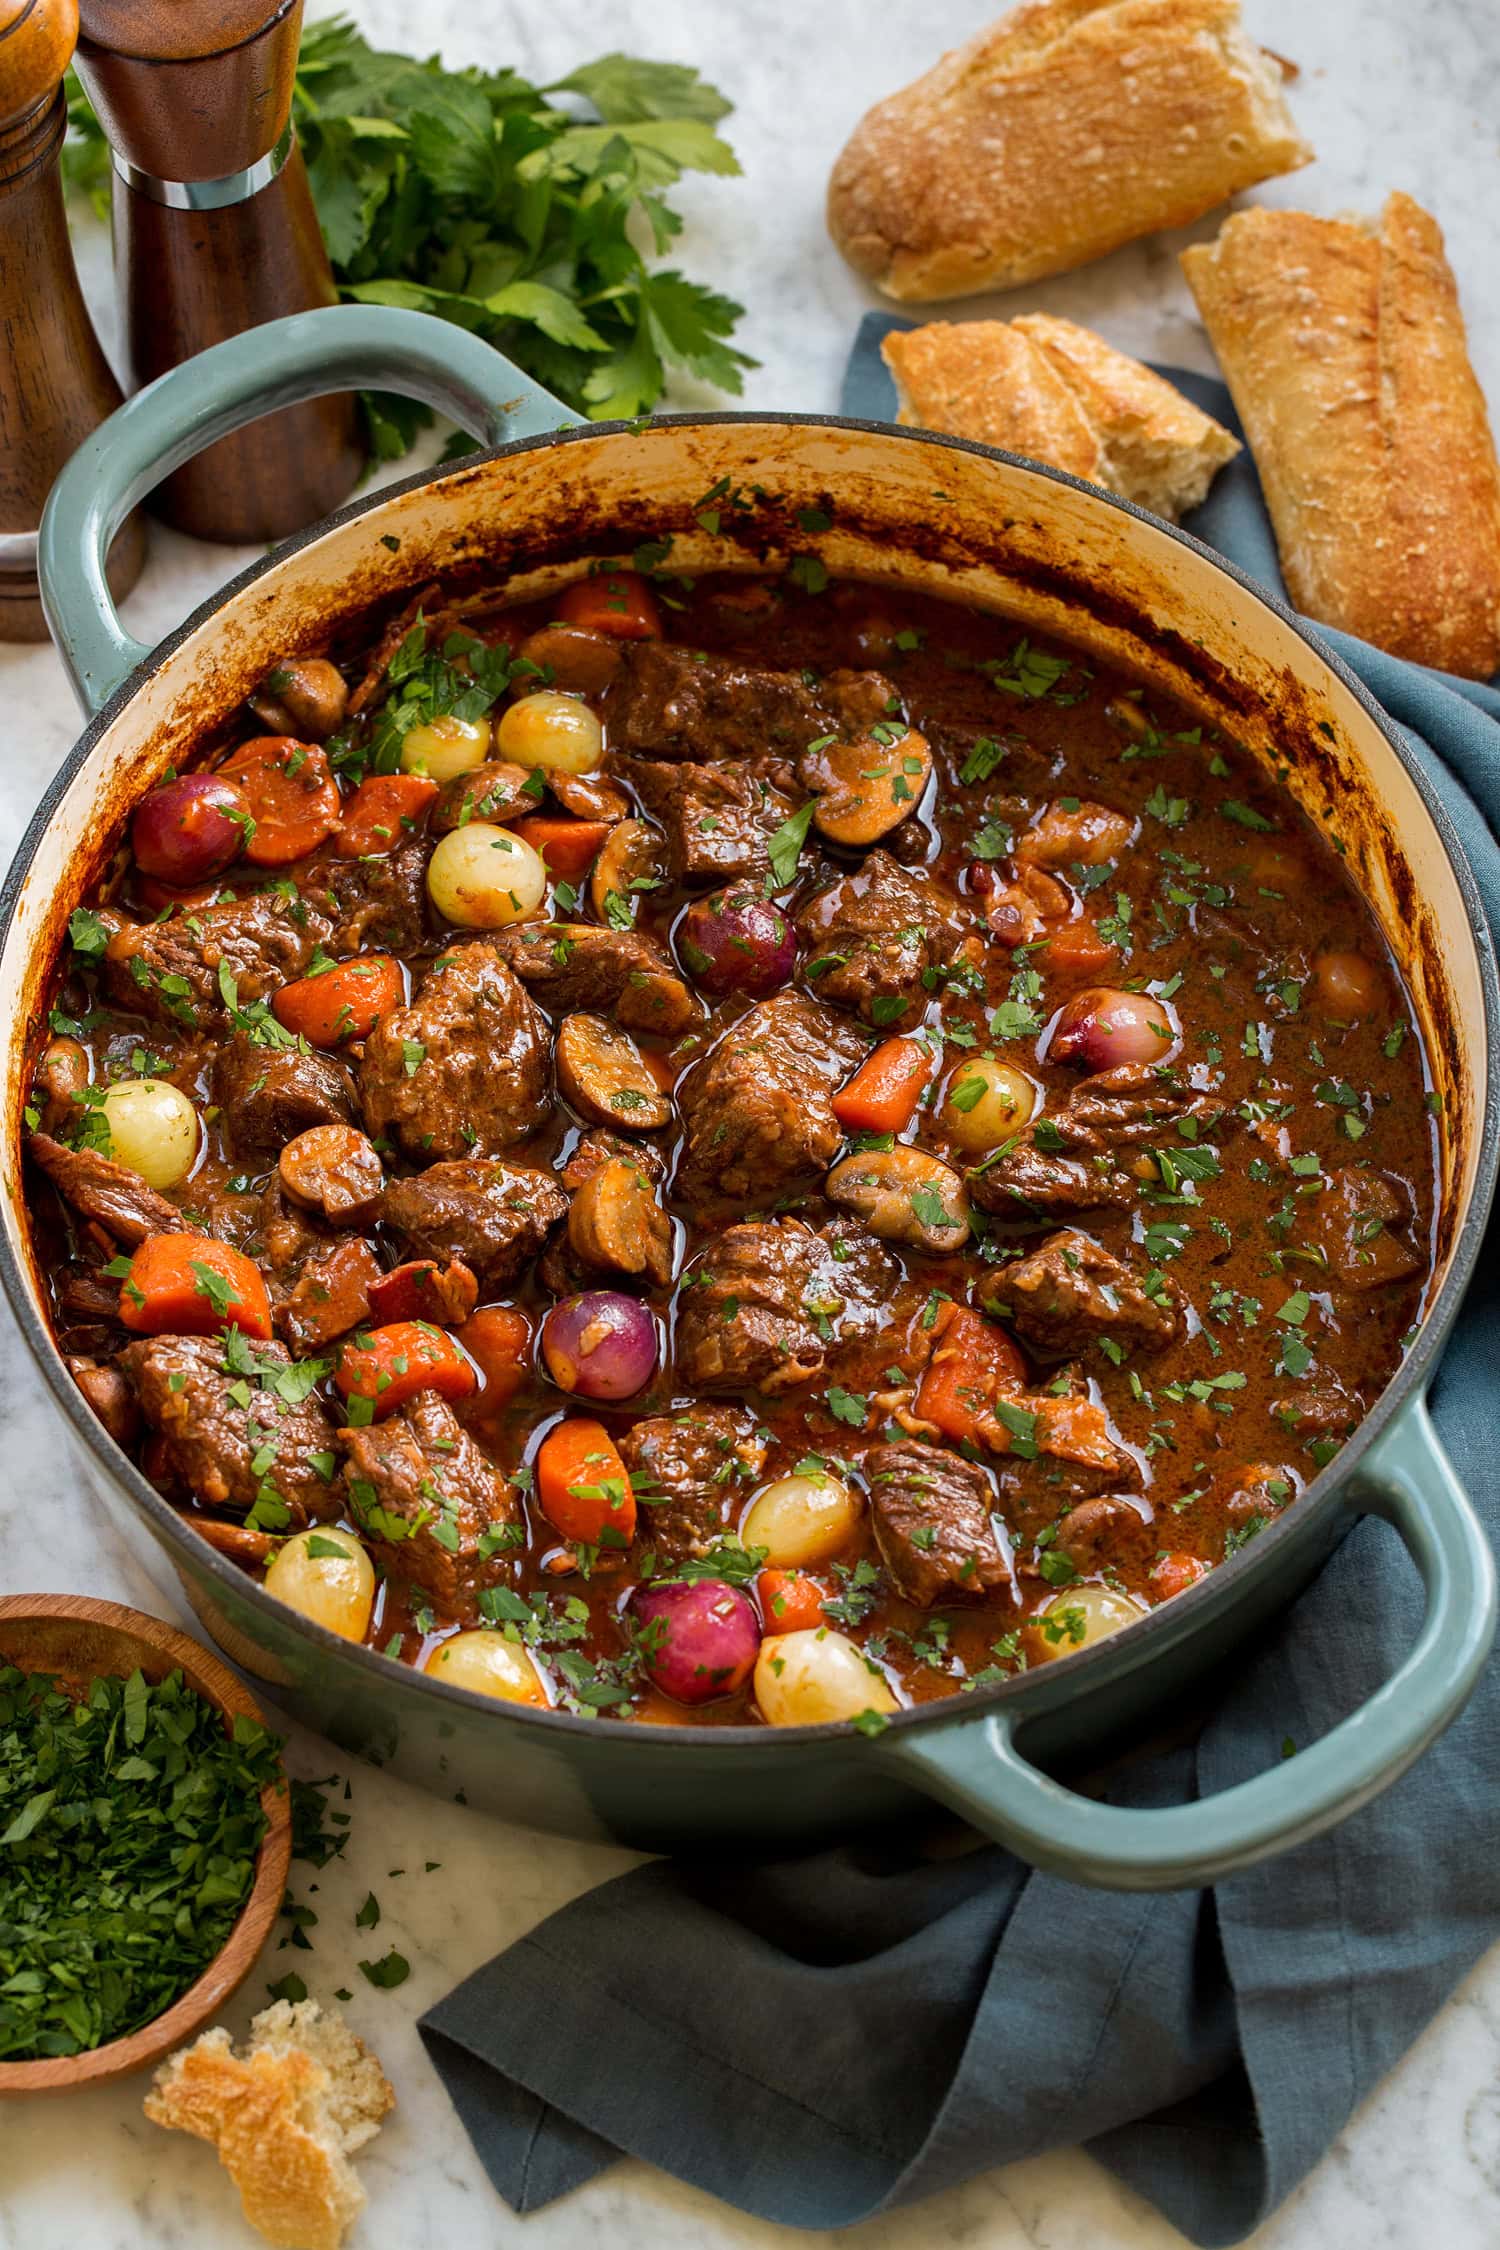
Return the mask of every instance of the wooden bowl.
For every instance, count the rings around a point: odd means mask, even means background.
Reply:
[[[19,1595],[0,1598],[0,1664],[57,1675],[65,1684],[83,1686],[99,1675],[127,1676],[137,1669],[153,1684],[179,1668],[189,1686],[231,1720],[240,1714],[261,1721],[263,1715],[240,1681],[206,1649],[172,1625],[127,1607],[87,1597],[59,1595]],[[222,1951],[165,2013],[134,2033],[80,2054],[0,2064],[0,2096],[58,2092],[107,2081],[147,2067],[197,2034],[245,1979],[275,1922],[285,1888],[291,1849],[290,1792],[269,1783],[261,1795],[268,1826],[260,1846],[252,1889]]]

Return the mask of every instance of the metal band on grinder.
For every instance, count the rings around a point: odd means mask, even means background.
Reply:
[[[205,211],[221,209],[251,199],[275,179],[285,164],[295,140],[290,119],[271,152],[247,168],[215,178],[189,182],[162,179],[138,169],[112,148],[111,157],[115,171],[131,190],[160,205],[181,210]]]

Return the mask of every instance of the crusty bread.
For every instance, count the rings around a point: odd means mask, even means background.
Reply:
[[[1230,218],[1213,244],[1186,250],[1182,262],[1254,453],[1275,532],[1289,596],[1304,613],[1401,655],[1459,675],[1486,679],[1500,664],[1500,469],[1481,391],[1470,366],[1456,288],[1436,222],[1407,196],[1396,192],[1385,203],[1379,228],[1288,211],[1249,209]]]
[[[1243,35],[1238,0],[1026,0],[863,118],[838,159],[830,182],[827,223],[848,260],[894,299],[925,302],[1011,286],[1078,266],[1154,230],[1187,222],[1240,190],[1312,160],[1282,98],[1279,66]]]
[[[211,2142],[240,2192],[246,2219],[278,2250],[338,2250],[346,2229],[367,2200],[348,2160],[373,2135],[395,2099],[377,2061],[334,2011],[323,2011],[316,2002],[279,2002],[254,2018],[244,2055],[237,2055],[224,2028],[212,2029],[164,2063],[144,2104],[146,2116],[163,2127],[182,2129]]]
[[[1215,472],[1241,449],[1230,433],[1152,371],[1088,330],[1061,318],[1029,313],[1009,322],[935,323],[887,336],[881,349],[897,385],[900,422],[970,438],[1062,468],[1172,520],[1202,501]]]

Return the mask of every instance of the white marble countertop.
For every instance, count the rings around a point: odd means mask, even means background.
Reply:
[[[494,2197],[422,2052],[413,2025],[422,2008],[545,1913],[629,1863],[626,1855],[523,1834],[355,1767],[349,1851],[319,1876],[298,1865],[293,1893],[318,1911],[313,1953],[270,1951],[228,2017],[237,2030],[292,1965],[317,1994],[352,1987],[351,2020],[379,2048],[401,2107],[360,2164],[372,2200],[353,2250],[472,2250],[501,2241],[554,2250],[605,2242],[629,2250],[764,2250],[790,2238],[632,2161],[523,2225]],[[616,0],[606,14],[582,0],[354,0],[349,10],[374,38],[552,78],[605,46],[697,62],[737,103],[727,128],[748,177],[686,186],[680,262],[747,304],[740,342],[762,362],[746,382],[748,404],[832,409],[850,334],[869,297],[826,242],[821,212],[827,166],[860,112],[986,20],[986,0],[739,0]],[[1480,110],[1481,89],[1500,83],[1500,13],[1465,0],[1246,0],[1251,30],[1303,67],[1291,99],[1321,158],[1316,167],[1258,191],[1265,200],[1334,212],[1375,208],[1388,186],[1404,186],[1439,215],[1459,279],[1479,373],[1500,410],[1500,293],[1495,290],[1496,119]],[[1500,1951],[1475,1973],[1288,2205],[1254,2239],[1257,2250],[1407,2250],[1431,2240],[1450,2250],[1491,2250],[1500,2232]],[[0,2109],[0,2250],[252,2250],[233,2195],[207,2150],[145,2124],[138,2080],[63,2102]],[[39,1383],[7,1315],[0,1315],[0,1589],[88,1591],[163,1610],[166,1601],[77,1487]],[[899,2216],[848,2232],[850,2250],[953,2244],[972,2250],[1167,2250],[1182,2238],[1081,2154],[1060,2153],[978,2179]],[[1212,365],[1173,255],[1187,235],[1155,239],[994,308],[1048,307],[1093,323],[1125,347],[1187,364]],[[0,691],[10,715],[0,787],[0,852],[9,855],[38,791],[77,731],[68,693],[51,650],[0,649]],[[154,531],[151,564],[126,613],[134,630],[153,639],[243,559]],[[388,1994],[365,1985],[356,1962],[395,1943],[412,1961],[410,1981]],[[97,233],[83,243],[85,283],[109,335],[107,251]],[[290,1757],[302,1777],[351,1770],[312,1737],[295,1734]],[[383,1909],[378,1933],[356,1930],[353,1915],[372,1888]]]

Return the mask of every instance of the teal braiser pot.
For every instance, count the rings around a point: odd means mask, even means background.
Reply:
[[[86,441],[58,482],[40,534],[40,575],[53,632],[91,719],[32,822],[6,885],[0,975],[9,1147],[14,1153],[45,972],[63,927],[141,792],[238,708],[277,654],[312,650],[434,579],[505,582],[518,598],[547,593],[602,558],[669,535],[674,569],[763,568],[815,553],[832,572],[970,601],[1080,643],[1190,705],[1261,759],[1286,766],[1285,784],[1333,833],[1386,931],[1423,1023],[1445,1124],[1436,1279],[1419,1339],[1366,1422],[1292,1509],[1195,1588],[1096,1648],[989,1688],[901,1715],[872,1741],[851,1730],[632,1726],[498,1704],[437,1682],[296,1617],[200,1540],[148,1485],[85,1407],[49,1336],[13,1158],[6,1167],[0,1260],[9,1297],[94,1488],[172,1574],[222,1649],[301,1718],[344,1747],[523,1823],[662,1850],[730,1844],[771,1852],[911,1819],[935,1797],[1037,1865],[1088,1883],[1146,1888],[1204,1884],[1327,1829],[1396,1779],[1463,1707],[1493,1638],[1496,1581],[1486,1540],[1430,1426],[1423,1394],[1479,1250],[1497,1161],[1496,971],[1474,883],[1442,810],[1360,684],[1284,608],[1187,536],[1064,475],[964,442],[851,421],[746,413],[585,426],[472,335],[407,311],[343,307],[271,324],[207,352],[141,391]],[[263,412],[357,384],[399,390],[451,416],[491,450],[369,496],[268,555],[215,595],[153,652],[124,633],[107,592],[102,561],[117,524],[169,469]],[[1130,1811],[1093,1800],[1061,1779],[1143,1732],[1169,1701],[1179,1718],[1205,1670],[1287,1605],[1361,1512],[1392,1524],[1426,1587],[1425,1622],[1395,1677],[1318,1743],[1222,1795],[1176,1807]]]

